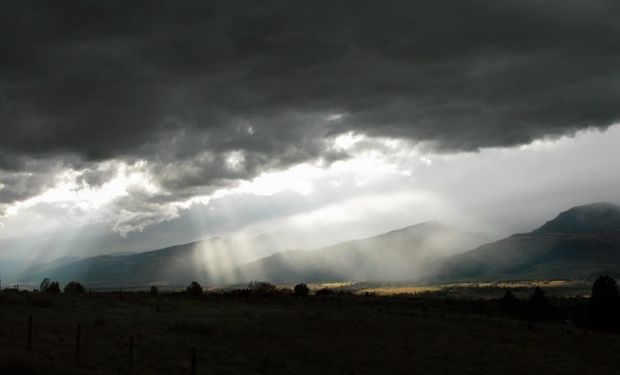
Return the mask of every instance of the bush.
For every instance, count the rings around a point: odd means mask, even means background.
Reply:
[[[334,291],[330,289],[326,288],[324,288],[317,290],[315,293],[316,296],[326,296],[333,295],[334,293]]]
[[[542,320],[546,318],[548,314],[549,310],[549,304],[545,294],[541,288],[536,287],[533,294],[530,298],[529,303],[529,314],[530,319],[535,320]]]
[[[198,282],[194,281],[187,288],[187,293],[192,296],[199,297],[203,295],[203,288]]]
[[[617,286],[616,281],[612,278],[606,275],[602,275],[594,282],[588,308],[590,323],[591,327],[599,329],[610,330],[618,329],[620,325],[618,321],[620,318],[620,295]]]
[[[51,281],[49,278],[45,278],[41,283],[39,288],[40,292],[47,292],[48,288],[50,287]]]
[[[253,281],[248,284],[248,289],[258,294],[268,294],[275,291],[276,289],[275,285],[272,284],[267,282],[259,281]]]
[[[40,287],[40,292],[55,294],[59,294],[60,292],[59,282],[53,282],[48,278],[46,278],[41,282]]]
[[[251,293],[249,289],[237,289],[229,291],[228,291],[223,294],[227,296],[238,298],[243,298],[247,300],[250,297]]]
[[[85,289],[81,283],[72,281],[66,285],[64,289],[64,293],[75,294],[81,294],[85,293]]]
[[[510,314],[516,314],[519,310],[520,301],[517,299],[511,291],[507,291],[502,298],[500,304],[500,308],[503,313]]]
[[[305,283],[301,283],[294,286],[293,292],[295,297],[306,298],[309,294],[309,289]]]
[[[46,288],[45,292],[53,294],[59,294],[60,292],[59,282],[51,282],[47,288]]]

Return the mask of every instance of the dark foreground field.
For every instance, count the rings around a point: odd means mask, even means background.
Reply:
[[[562,319],[552,319],[543,323],[532,323],[498,314],[497,301],[462,301],[430,296],[423,297],[331,296],[297,299],[287,296],[274,298],[254,296],[192,298],[188,296],[117,293],[52,296],[40,293],[4,293],[0,298],[0,374],[119,374],[191,374],[192,348],[196,348],[196,374],[546,374],[612,374],[620,372],[620,336],[591,331]],[[29,314],[32,318],[31,350],[27,350]],[[78,324],[81,328],[79,350],[76,354],[76,337]],[[130,345],[133,336],[133,364]]]

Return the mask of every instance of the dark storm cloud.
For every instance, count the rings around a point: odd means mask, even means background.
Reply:
[[[200,1],[13,1],[0,3],[0,168],[22,170],[21,158],[71,154],[87,162],[109,159],[148,160],[166,188],[183,189],[249,177],[267,168],[280,168],[326,154],[323,137],[348,131],[428,142],[446,152],[525,143],[542,136],[564,134],[588,126],[606,127],[620,118],[620,26],[618,1],[381,1]],[[244,151],[245,162],[234,170],[225,166],[226,154],[235,150]],[[345,113],[339,121],[327,121],[327,115]]]
[[[34,159],[25,158],[19,161],[20,166],[25,171],[11,170],[2,170],[0,167],[0,216],[4,213],[7,204],[9,204],[26,199],[39,194],[51,187],[57,182],[58,173],[62,171],[64,164],[56,161],[41,161]]]
[[[0,213],[2,213],[2,203],[10,203],[24,199],[40,193],[50,186],[54,179],[53,175],[47,174],[13,173],[4,173],[0,172],[0,183],[2,187],[0,190]]]

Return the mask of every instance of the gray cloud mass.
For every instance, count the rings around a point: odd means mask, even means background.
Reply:
[[[40,165],[50,158],[62,158],[64,163],[91,171],[83,181],[100,185],[109,171],[97,171],[93,163],[109,159],[146,160],[164,188],[179,195],[191,195],[251,177],[264,170],[277,169],[321,157],[331,161],[347,155],[328,150],[324,138],[351,131],[372,136],[397,137],[430,144],[436,151],[451,152],[526,143],[536,138],[566,134],[587,127],[606,127],[620,119],[620,22],[620,3],[612,0],[590,1],[383,1],[259,1],[13,1],[0,3],[0,168],[10,174],[1,175],[0,201],[6,203],[37,193],[33,187],[20,189],[25,180],[15,173],[27,171],[34,158]],[[245,156],[238,168],[226,168],[226,158],[236,150]],[[336,122],[328,119],[335,114],[342,114]]]

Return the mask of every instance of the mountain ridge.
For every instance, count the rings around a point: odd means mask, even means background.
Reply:
[[[575,233],[589,233],[593,232],[600,233],[607,231],[619,230],[620,226],[620,207],[611,203],[605,202],[598,202],[589,204],[577,206],[571,208],[558,214],[554,219],[548,221],[533,232],[540,233],[564,233],[568,232]]]
[[[281,252],[240,267],[237,273],[244,276],[244,282],[253,279],[261,279],[277,282],[302,282],[379,280],[383,279],[393,281],[422,279],[424,275],[436,266],[436,261],[440,258],[466,250],[470,244],[483,243],[485,238],[481,235],[457,231],[437,221],[429,221],[394,230],[371,237],[343,242],[315,250],[290,252]],[[376,247],[384,247],[383,251],[377,252]]]
[[[599,272],[620,272],[620,207],[610,203],[598,202],[590,204],[573,207],[561,213],[538,228],[528,233],[515,234],[500,240],[485,244],[446,261],[441,272],[435,276],[434,280],[507,279],[555,278],[588,278]]]
[[[64,282],[75,280],[94,285],[184,285],[193,280],[219,285],[259,280],[274,282],[375,281],[412,281],[441,282],[505,279],[559,278],[591,278],[602,272],[620,274],[620,207],[610,203],[599,202],[569,208],[530,232],[514,234],[498,241],[488,242],[479,234],[459,231],[438,221],[429,221],[395,229],[372,236],[344,241],[318,249],[308,250],[291,249],[258,256],[253,261],[241,261],[235,242],[218,237],[127,255],[109,254],[83,259],[54,268],[34,270],[28,277],[33,282],[46,276]]]
[[[448,249],[452,252],[456,244],[445,238],[453,230],[437,221],[430,221],[396,229],[373,236],[340,242],[320,249],[308,250],[291,249],[273,253],[259,259],[234,266],[223,261],[226,257],[225,250],[216,255],[211,247],[203,251],[199,248],[204,241],[192,242],[134,254],[128,256],[102,255],[84,259],[52,269],[42,270],[26,277],[32,282],[45,276],[63,282],[82,279],[84,283],[96,285],[138,285],[154,284],[183,285],[193,280],[215,284],[242,282],[259,279],[277,282],[285,280],[332,280],[344,277],[340,270],[353,264],[356,268],[365,270],[366,274],[356,273],[349,275],[357,278],[379,273],[373,270],[375,266],[372,261],[380,262],[387,255],[378,253],[376,249],[394,249],[405,251],[410,245],[409,240],[414,239],[437,251]],[[409,267],[408,262],[400,262],[404,258],[396,254],[390,263],[383,264],[384,269],[388,264],[402,268],[400,278]],[[271,262],[277,264],[268,273],[255,271],[257,262]],[[482,236],[463,232],[459,238],[452,241],[475,238],[478,243],[485,242]],[[300,264],[305,262],[314,264],[314,270],[303,270]],[[213,244],[223,240],[219,236],[206,241]],[[335,250],[340,249],[340,258],[331,255]],[[207,270],[197,263],[207,263]],[[439,238],[423,238],[432,234]],[[298,263],[292,270],[291,263]]]

